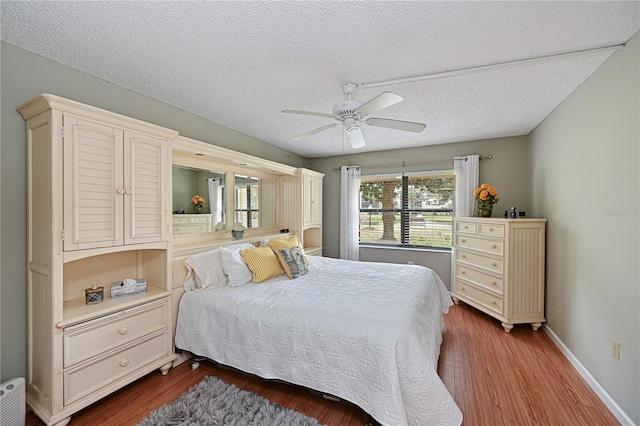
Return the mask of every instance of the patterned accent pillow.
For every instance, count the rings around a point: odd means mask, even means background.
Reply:
[[[280,250],[278,252],[278,257],[283,268],[284,268],[285,272],[289,278],[294,279],[306,274],[308,271],[308,267],[309,263],[301,247],[297,246],[291,248]]]
[[[240,254],[254,277],[250,280],[254,283],[260,283],[283,274],[283,269],[278,259],[272,249],[268,246],[240,250]]]

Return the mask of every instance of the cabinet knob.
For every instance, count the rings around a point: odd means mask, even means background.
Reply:
[[[493,244],[491,247],[494,249],[498,248],[497,247],[497,245]]]
[[[465,239],[461,239],[461,242],[464,243],[467,241]]]
[[[468,225],[467,227],[465,224],[464,229],[468,229]]]
[[[497,263],[496,262],[492,262],[492,264],[491,265],[495,267],[496,265],[497,267]]]
[[[491,226],[489,229],[490,232],[493,232],[493,228]]]
[[[116,190],[117,194],[122,195],[126,192],[124,190],[123,188],[119,188]]]
[[[122,327],[119,331],[120,334],[123,335],[127,334],[128,332],[128,328],[126,327]]]
[[[463,285],[461,288],[461,291],[466,291],[465,287]]]
[[[497,304],[495,299],[491,299],[491,303],[494,305],[496,305]]]
[[[462,253],[461,258],[466,258],[466,256],[467,255],[463,254]]]
[[[466,271],[462,270],[461,272],[463,275],[466,274]]]
[[[124,359],[120,361],[119,365],[122,367],[124,367],[128,365],[129,361],[128,359]]]
[[[128,195],[132,195],[132,191],[130,189],[126,189],[128,190],[125,190],[125,194]]]
[[[495,285],[493,286],[497,285],[497,283],[495,280],[491,282],[493,284],[491,285]]]

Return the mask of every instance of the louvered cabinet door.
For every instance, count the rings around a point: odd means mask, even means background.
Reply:
[[[124,152],[124,179],[125,185],[124,208],[124,232],[125,244],[132,244],[154,242],[166,240],[168,235],[166,219],[167,213],[170,209],[166,204],[168,199],[165,195],[167,187],[166,175],[168,156],[168,141],[138,133],[125,131]]]
[[[64,184],[63,188],[64,206],[64,250],[67,251],[123,245],[123,224],[122,211],[124,190],[122,165],[123,137],[124,133],[121,129],[66,114],[63,117],[64,132],[63,136],[64,152]]]

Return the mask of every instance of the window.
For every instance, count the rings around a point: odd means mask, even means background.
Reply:
[[[438,173],[423,173],[398,176],[390,176],[362,177],[360,189],[360,244],[415,247],[452,248],[453,214],[453,202],[455,178],[453,172],[440,172]]]
[[[235,216],[234,221],[242,224],[247,228],[254,228],[259,227],[259,205],[258,201],[259,179],[251,177],[236,175],[235,178]]]

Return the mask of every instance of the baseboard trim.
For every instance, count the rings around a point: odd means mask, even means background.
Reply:
[[[544,323],[543,329],[572,365],[617,419],[623,426],[637,426],[633,421],[596,380],[587,369],[569,349],[548,325]]]

